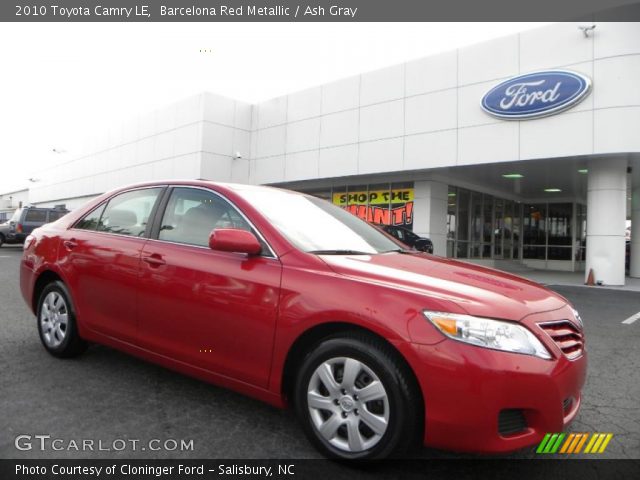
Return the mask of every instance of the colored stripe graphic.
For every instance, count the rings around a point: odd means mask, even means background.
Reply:
[[[542,453],[546,445],[546,444],[551,436],[551,434],[547,433],[539,445],[536,451],[538,454]]]
[[[536,454],[577,454],[582,452],[586,442],[586,447],[583,453],[603,453],[606,449],[613,436],[613,433],[573,433],[569,434],[561,433],[547,433],[538,446],[536,450]]]
[[[563,453],[561,454],[567,453],[568,448],[569,446],[573,441],[576,435],[576,434],[571,433],[567,438],[561,449],[559,453]]]
[[[583,433],[581,439],[579,442],[576,447],[576,450],[572,453],[580,453],[589,435],[587,433]]]
[[[602,444],[598,453],[603,453],[608,445],[613,436],[613,434],[612,433],[608,433],[607,435],[606,433],[606,437]]]
[[[599,434],[593,434],[586,447],[584,453],[590,453],[591,451],[591,449],[594,445],[599,436]]]
[[[549,453],[556,453],[560,446],[562,442],[562,441],[565,437],[565,433],[560,433],[557,439],[557,440],[552,448]]]
[[[556,434],[552,434],[552,435],[544,450],[543,449],[543,453],[551,453],[551,449],[553,446],[558,436],[557,432]]]

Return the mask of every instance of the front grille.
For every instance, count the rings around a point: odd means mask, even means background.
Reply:
[[[498,431],[500,435],[505,436],[511,435],[522,432],[527,429],[527,423],[523,411],[520,409],[504,409],[500,411],[498,419]]]
[[[578,358],[582,355],[584,347],[584,337],[582,333],[574,324],[567,320],[543,323],[538,324],[552,339],[558,346],[563,353],[570,359]]]

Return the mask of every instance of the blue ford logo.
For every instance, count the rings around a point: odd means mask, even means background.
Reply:
[[[492,89],[482,98],[481,105],[484,111],[493,116],[504,119],[530,119],[554,114],[565,110],[577,104],[587,96],[591,88],[591,82],[589,78],[576,72],[560,70],[552,70],[521,75],[508,80],[498,85]]]

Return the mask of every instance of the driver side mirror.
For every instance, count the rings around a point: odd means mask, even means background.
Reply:
[[[261,253],[262,248],[258,240],[254,234],[246,230],[231,228],[219,228],[213,230],[209,237],[209,247],[214,250],[227,252],[244,253],[250,255],[257,255]]]

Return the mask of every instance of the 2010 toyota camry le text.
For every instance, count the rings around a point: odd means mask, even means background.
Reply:
[[[21,291],[36,317],[39,335],[46,350],[56,357],[72,357],[84,352],[89,342],[103,344],[282,407],[292,406],[311,442],[328,457],[364,459],[390,457],[419,444],[458,451],[507,452],[537,444],[547,432],[561,431],[578,413],[587,365],[582,320],[566,299],[539,285],[503,272],[407,249],[387,234],[324,199],[276,188],[189,181],[138,184],[107,193],[54,222],[37,229],[26,239],[21,267]]]

